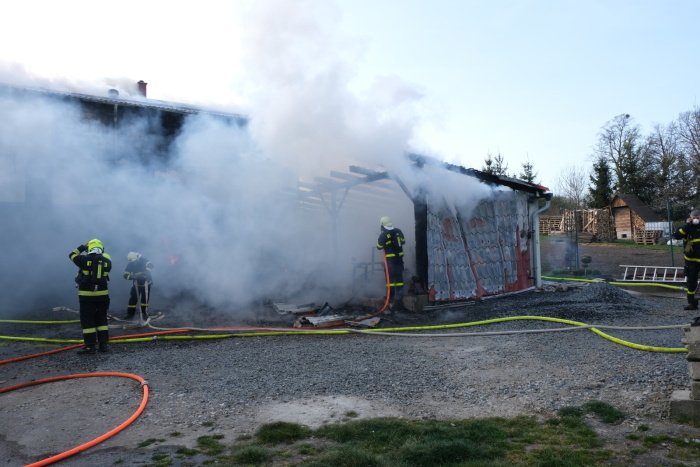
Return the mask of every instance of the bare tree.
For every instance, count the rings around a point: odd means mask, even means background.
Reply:
[[[682,171],[690,175],[692,181],[686,188],[688,198],[694,198],[697,202],[700,195],[700,108],[696,107],[691,111],[685,112],[680,115],[678,121],[678,129],[679,143],[684,156],[681,162]]]
[[[590,175],[589,170],[582,167],[571,166],[564,170],[558,180],[557,185],[560,196],[569,200],[573,205],[575,209],[583,208]]]
[[[638,146],[640,137],[640,131],[638,126],[633,125],[632,119],[629,114],[620,114],[607,123],[601,130],[595,150],[597,156],[604,158],[610,161],[613,169],[618,187],[627,185],[627,166],[634,158],[635,150]]]
[[[657,209],[665,208],[668,202],[673,204],[686,201],[689,186],[692,186],[692,173],[685,169],[688,165],[683,152],[679,132],[679,127],[675,122],[666,126],[656,125],[648,138],[647,147],[653,161],[653,165],[655,169],[653,178],[654,194],[651,206]]]

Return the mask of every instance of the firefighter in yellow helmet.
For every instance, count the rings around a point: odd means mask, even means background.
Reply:
[[[390,298],[390,311],[404,308],[401,301],[402,295],[404,263],[403,258],[404,254],[403,247],[405,243],[405,238],[403,232],[399,229],[393,226],[391,219],[387,216],[380,217],[380,224],[381,232],[378,239],[376,249],[384,250],[388,271],[389,280],[387,284],[389,288]]]
[[[108,287],[109,273],[112,267],[111,257],[105,252],[104,245],[99,239],[93,239],[78,246],[69,254],[69,258],[79,269],[75,281],[77,285],[80,310],[80,318],[84,347],[77,352],[82,355],[96,354],[97,350],[101,352],[108,352],[108,329],[107,313],[110,302]]]
[[[141,312],[141,316],[144,321],[149,319],[149,315],[148,311],[152,278],[151,271],[153,267],[152,263],[140,253],[132,251],[128,253],[127,258],[128,262],[123,275],[124,279],[128,280],[132,280],[132,284],[129,301],[127,307],[127,313],[123,319],[133,319],[137,307],[140,303]]]

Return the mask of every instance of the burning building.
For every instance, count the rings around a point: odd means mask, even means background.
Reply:
[[[13,264],[22,264],[26,253],[39,247],[44,252],[27,271],[7,271],[0,275],[0,286],[13,292],[3,296],[3,306],[56,304],[72,292],[68,284],[46,278],[69,276],[71,268],[64,256],[80,242],[98,235],[117,259],[137,247],[156,263],[156,290],[171,297],[186,289],[215,306],[243,305],[261,299],[289,296],[341,302],[359,296],[384,294],[382,263],[374,246],[380,217],[388,214],[407,236],[405,278],[415,293],[429,293],[435,303],[447,303],[515,292],[539,285],[538,216],[551,196],[546,187],[444,163],[416,154],[403,155],[396,163],[344,165],[333,160],[336,169],[305,178],[262,152],[250,138],[249,117],[148,99],[142,82],[140,98],[126,98],[111,90],[102,96],[12,87],[1,87],[2,111],[0,214],[7,223],[0,236]],[[115,296],[126,295],[126,284],[112,284]]]

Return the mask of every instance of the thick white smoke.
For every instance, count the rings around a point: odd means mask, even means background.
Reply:
[[[204,115],[190,117],[172,141],[154,132],[152,123],[140,118],[114,129],[84,117],[83,111],[69,102],[0,95],[0,209],[3,221],[4,265],[0,274],[0,314],[11,314],[22,309],[76,303],[72,279],[75,269],[66,256],[77,245],[98,236],[113,256],[112,311],[125,307],[129,283],[120,278],[128,251],[139,250],[155,264],[155,289],[166,301],[186,293],[204,304],[235,310],[257,300],[287,298],[336,302],[352,297],[357,263],[369,262],[377,236],[379,216],[390,215],[408,236],[410,249],[413,236],[413,204],[396,182],[380,182],[367,193],[356,188],[305,201],[299,198],[298,182],[314,182],[335,170],[346,172],[352,163],[398,175],[411,195],[422,186],[437,186],[449,179],[412,169],[406,157],[421,93],[405,83],[384,80],[363,96],[349,91],[353,67],[342,39],[335,36],[335,11],[311,17],[308,12],[326,2],[303,2],[304,8],[291,7],[289,2],[262,2],[248,23],[249,54],[246,58],[249,124],[243,127]],[[450,180],[444,188],[457,190],[462,205],[488,196],[479,186]],[[20,84],[15,72],[11,84]],[[382,293],[381,277],[376,290]],[[30,86],[38,83],[27,76]]]

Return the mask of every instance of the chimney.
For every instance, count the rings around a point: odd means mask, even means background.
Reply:
[[[147,97],[147,83],[142,80],[141,80],[137,82],[139,94],[140,93],[143,97]]]

